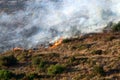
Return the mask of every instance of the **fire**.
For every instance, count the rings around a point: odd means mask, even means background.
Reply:
[[[14,50],[12,51],[22,51],[24,49],[17,47],[16,47],[12,49]]]
[[[61,38],[53,44],[54,45],[49,48],[51,49],[56,48],[58,46],[62,43],[63,39]]]

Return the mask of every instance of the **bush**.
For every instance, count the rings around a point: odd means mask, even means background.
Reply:
[[[35,65],[39,65],[39,64],[41,60],[41,58],[39,57],[35,57],[33,58],[32,59],[32,64]]]
[[[12,72],[5,70],[0,70],[0,80],[9,80],[12,76]]]
[[[20,74],[16,74],[14,75],[16,79],[14,80],[18,79],[16,80],[22,80],[20,79],[24,80],[21,78],[23,78],[27,75],[24,73],[18,73]]]
[[[100,76],[104,76],[105,74],[105,72],[102,66],[95,66],[94,68],[94,72],[95,74],[99,74]]]
[[[69,58],[69,63],[72,63],[77,59],[73,56]]]
[[[73,46],[72,45],[71,50],[77,50],[75,49],[79,50],[82,50],[90,48],[92,46],[89,44],[79,44],[81,45],[78,44]]]
[[[46,70],[48,70],[48,74],[51,74],[49,75],[54,74],[58,74],[62,73],[65,69],[66,68],[62,65],[56,64],[57,65],[52,65]]]
[[[46,60],[45,62],[42,58],[38,57],[35,57],[34,59],[33,57],[32,64],[37,66],[38,68],[43,69],[44,69],[46,65]]]
[[[37,76],[37,74],[33,73],[34,74],[30,74],[26,76],[26,79],[30,80],[34,80]]]
[[[0,65],[3,66],[12,66],[17,64],[18,62],[18,60],[12,55],[8,55],[10,56],[1,56],[0,59]]]
[[[59,53],[48,53],[47,56],[52,58],[55,57],[60,57]]]
[[[95,50],[91,52],[93,53],[91,54],[96,54],[100,55],[104,52],[101,50]]]
[[[19,55],[18,54],[16,58],[20,61],[23,62],[23,61],[27,61],[25,60],[30,57],[30,53],[29,55],[27,51],[22,51],[24,52],[20,52]]]
[[[110,36],[106,38],[106,41],[111,41],[115,39],[115,37],[114,36]]]
[[[120,21],[119,23],[112,26],[112,31],[116,32],[117,30],[117,32],[120,31]]]
[[[63,39],[62,43],[67,43],[71,41],[70,39],[66,38],[67,39]]]
[[[79,60],[84,63],[87,62],[88,58],[80,58]]]
[[[46,62],[42,60],[41,60],[39,64],[39,68],[43,68],[41,69],[45,68]]]

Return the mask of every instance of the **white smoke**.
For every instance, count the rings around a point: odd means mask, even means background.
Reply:
[[[120,17],[120,0],[29,0],[25,2],[25,8],[22,10],[17,10],[10,14],[3,12],[0,13],[0,51],[3,51],[9,49],[13,47],[17,47],[30,48],[45,42],[50,42],[56,40],[61,37],[71,37],[75,35],[78,35],[82,33],[98,32],[102,30],[105,26],[107,24],[111,21],[119,21]]]

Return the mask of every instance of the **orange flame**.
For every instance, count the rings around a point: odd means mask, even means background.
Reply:
[[[12,49],[14,50],[12,51],[22,51],[24,49],[17,47],[16,47]]]
[[[54,45],[49,48],[51,49],[56,48],[58,46],[62,43],[63,39],[61,38],[53,44]]]

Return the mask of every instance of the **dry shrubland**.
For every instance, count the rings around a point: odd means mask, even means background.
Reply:
[[[110,33],[99,33],[89,34],[76,38],[66,39],[59,45],[53,49],[45,48],[34,50],[31,49],[29,50],[8,51],[3,54],[1,54],[0,61],[0,70],[1,68],[0,74],[0,78],[2,79],[6,79],[8,78],[12,80],[37,80],[41,79],[48,80],[70,80],[68,79],[75,80],[115,80],[113,79],[119,80],[120,78],[120,33],[118,32],[112,32]],[[9,77],[10,74],[13,77]],[[8,77],[6,77],[4,78],[4,76],[8,76]]]

